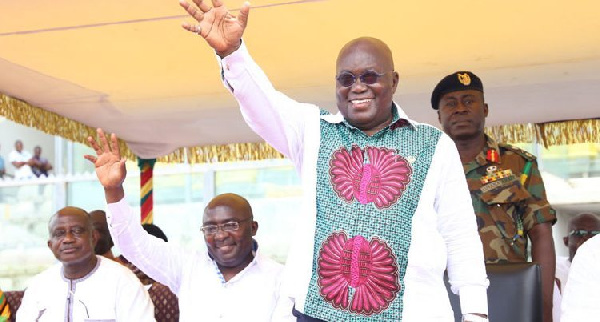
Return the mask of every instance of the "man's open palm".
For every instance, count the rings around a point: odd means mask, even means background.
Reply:
[[[88,137],[88,141],[90,145],[96,152],[96,156],[90,155],[85,155],[84,158],[94,163],[96,170],[97,177],[104,188],[120,188],[126,176],[125,159],[121,157],[118,145],[118,141],[116,136],[113,132],[110,139],[110,145],[102,129],[98,128],[97,131],[99,142],[97,142],[92,136]]]
[[[212,0],[212,8],[201,0],[193,0],[195,5],[190,4],[184,0],[180,0],[180,4],[188,13],[192,17],[199,23],[193,24],[185,23],[182,25],[184,29],[201,35],[214,50],[222,57],[227,55],[239,48],[241,38],[247,25],[249,10],[249,6],[246,2],[241,9],[238,16],[232,15],[220,0]]]

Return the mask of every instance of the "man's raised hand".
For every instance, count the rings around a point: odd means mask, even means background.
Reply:
[[[97,131],[99,142],[95,140],[92,136],[87,137],[90,145],[96,152],[96,156],[90,155],[85,155],[84,158],[95,164],[96,173],[99,180],[105,189],[122,188],[122,184],[126,176],[125,158],[121,157],[116,135],[113,133],[110,138],[110,145],[102,129],[98,128]]]
[[[212,8],[201,0],[193,0],[194,4],[191,4],[184,0],[179,0],[180,4],[197,23],[195,24],[185,23],[181,24],[184,29],[201,35],[216,52],[222,58],[230,54],[239,48],[241,39],[247,24],[250,7],[246,1],[240,10],[238,16],[235,16],[230,13],[221,0],[212,0]]]

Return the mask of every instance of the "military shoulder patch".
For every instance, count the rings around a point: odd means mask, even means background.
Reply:
[[[536,156],[526,151],[512,145],[504,143],[499,143],[498,145],[501,149],[505,150],[510,151],[521,156],[525,159],[529,161],[534,161],[536,160]]]

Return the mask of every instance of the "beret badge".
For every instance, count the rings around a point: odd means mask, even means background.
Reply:
[[[458,71],[444,77],[435,87],[432,93],[431,100],[431,105],[434,110],[438,110],[441,97],[446,94],[452,92],[457,91],[474,90],[483,92],[483,84],[478,76],[469,71]]]
[[[465,86],[469,86],[471,83],[471,79],[467,72],[462,74],[458,73],[457,72],[458,81]]]

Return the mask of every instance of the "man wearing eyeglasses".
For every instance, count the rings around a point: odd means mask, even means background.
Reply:
[[[85,158],[94,163],[98,179],[104,188],[108,209],[107,218],[112,239],[125,257],[150,277],[168,287],[179,298],[180,321],[292,321],[290,300],[280,297],[280,279],[283,269],[282,265],[260,254],[257,244],[253,238],[258,230],[258,223],[254,221],[251,207],[247,200],[237,194],[221,194],[212,199],[204,209],[203,224],[200,230],[204,236],[207,251],[187,251],[148,234],[139,223],[139,217],[127,203],[122,184],[126,177],[125,160],[121,158],[116,135],[112,133],[109,144],[102,129],[98,129],[99,142],[90,136],[88,140],[97,156],[86,155]]]
[[[581,213],[571,218],[568,223],[568,235],[563,238],[564,244],[568,249],[569,253],[569,257],[557,257],[556,266],[556,287],[554,293],[554,306],[553,308],[554,322],[558,322],[560,317],[561,304],[564,291],[568,281],[569,273],[572,261],[580,247],[591,238],[600,234],[600,219],[597,215],[589,213]]]
[[[500,144],[484,133],[485,121],[488,115],[488,105],[485,101],[483,85],[479,77],[468,71],[458,71],[444,77],[434,88],[431,98],[432,108],[438,112],[438,117],[443,129],[456,143],[470,192],[480,234],[483,244],[486,263],[519,262],[528,262],[527,243],[531,240],[532,260],[540,264],[542,273],[543,321],[552,321],[552,307],[555,264],[555,252],[552,234],[552,226],[556,220],[555,212],[547,200],[544,185],[534,156],[527,152],[507,144]]]
[[[30,282],[16,316],[18,321],[154,321],[154,307],[147,292],[134,274],[122,265],[94,253],[94,246],[98,238],[97,234],[93,229],[88,213],[78,207],[65,207],[51,217],[48,225],[49,233],[48,246],[59,262],[36,276]]]
[[[391,51],[382,40],[365,37],[352,40],[342,48],[336,62],[335,86],[338,114],[333,115],[315,105],[299,103],[277,91],[251,57],[242,40],[250,8],[245,4],[236,17],[218,0],[212,0],[212,7],[205,1],[196,0],[194,5],[181,1],[181,5],[198,23],[183,25],[184,29],[199,35],[215,50],[221,65],[225,84],[235,97],[249,126],[270,144],[294,162],[302,177],[305,197],[302,211],[304,218],[298,222],[297,237],[288,256],[283,292],[294,300],[294,314],[299,321],[347,321],[351,320],[404,321],[452,321],[454,317],[443,281],[444,270],[448,268],[453,291],[460,294],[465,321],[486,320],[487,309],[486,278],[481,245],[466,184],[453,142],[436,128],[410,120],[392,99],[400,77],[395,70]]]

